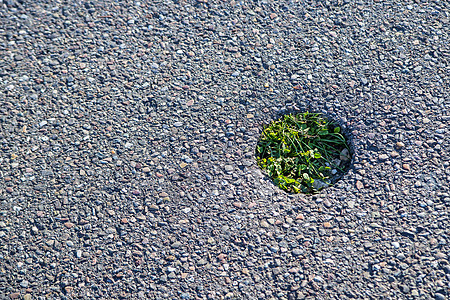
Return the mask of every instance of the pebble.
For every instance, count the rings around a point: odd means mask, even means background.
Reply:
[[[387,160],[389,157],[387,154],[380,154],[379,157],[380,160],[383,161]]]
[[[226,172],[232,172],[234,170],[233,166],[229,165],[225,165],[225,167],[224,168]]]
[[[202,266],[207,264],[207,261],[203,259],[200,259],[197,263],[197,265]]]
[[[356,183],[356,187],[360,190],[364,188],[364,186],[362,182],[358,180]]]
[[[447,297],[440,293],[435,293],[435,299],[438,300],[446,300],[447,298]]]
[[[171,247],[175,249],[177,249],[181,247],[183,245],[178,241],[177,241],[173,243]]]
[[[70,222],[66,222],[65,224],[64,222],[64,226],[69,229],[75,226],[75,224]]]
[[[261,220],[260,222],[260,226],[264,228],[268,228],[270,227],[269,223],[265,220]]]
[[[402,142],[397,142],[395,146],[397,149],[401,149],[405,147],[405,144]]]
[[[346,148],[344,148],[340,153],[339,159],[342,161],[349,161],[350,159],[350,154],[348,149]]]

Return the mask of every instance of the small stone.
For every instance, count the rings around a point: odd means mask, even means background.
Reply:
[[[181,299],[186,300],[187,300],[191,299],[189,294],[187,293],[183,293],[180,295]]]
[[[269,223],[265,220],[261,220],[260,222],[260,226],[264,228],[268,228],[270,227]]]
[[[296,217],[296,220],[304,220],[304,215],[300,213],[300,215],[299,213]]]
[[[332,226],[330,222],[324,222],[323,225],[324,228],[331,228]]]
[[[344,162],[348,161],[350,160],[350,156],[349,151],[347,148],[345,148],[341,151],[339,159]]]
[[[318,190],[318,191],[323,189],[324,188],[328,187],[328,184],[325,182],[319,179],[315,179],[313,183],[313,185],[314,189]]]
[[[142,221],[141,222],[146,220],[146,216],[142,214],[138,214],[137,216],[136,214],[136,218],[138,221]]]
[[[141,170],[145,173],[149,173],[150,172],[150,168],[149,167],[145,167]]]
[[[324,282],[324,279],[323,278],[319,276],[315,276],[314,279],[314,281],[319,282]]]
[[[392,155],[390,156],[394,158],[399,156],[399,153],[395,151],[393,151],[389,154]]]
[[[32,229],[31,229],[34,235],[35,233],[35,235],[38,234],[39,231],[37,227],[36,226],[32,226]]]
[[[16,293],[12,293],[9,295],[10,299],[16,299],[20,297],[20,293],[18,292],[14,292]]]
[[[439,293],[435,293],[435,299],[438,300],[445,300],[447,299],[446,296],[442,295],[444,294]]]
[[[256,202],[252,202],[248,204],[248,208],[250,209],[258,205],[257,204]]]
[[[295,256],[299,256],[303,254],[304,252],[303,250],[296,248],[292,250],[292,254]]]
[[[234,201],[233,206],[237,208],[241,208],[242,207],[242,203],[240,202],[235,202]]]
[[[233,166],[229,165],[225,165],[225,167],[224,168],[226,172],[230,172],[233,171]]]
[[[373,247],[373,244],[370,242],[366,242],[363,244],[364,248],[369,249]]]
[[[196,263],[200,266],[202,266],[207,264],[207,261],[203,259],[201,259]]]
[[[23,297],[24,300],[31,300],[32,298],[31,294],[27,293],[29,294],[25,294]]]
[[[405,145],[403,142],[397,142],[395,146],[397,149],[400,149],[406,146]]]
[[[356,183],[356,187],[360,190],[364,188],[364,186],[362,182],[358,180]]]
[[[379,157],[380,160],[383,161],[387,160],[389,157],[387,154],[380,154]]]
[[[450,274],[450,265],[445,265],[443,268],[443,269],[446,274]]]
[[[149,205],[149,210],[151,211],[155,211],[159,210],[159,206],[154,204],[150,204],[152,205]]]
[[[183,122],[176,122],[172,125],[175,127],[179,127],[183,126]]]
[[[106,229],[106,233],[109,234],[115,234],[117,232],[116,228],[112,227],[110,227]]]
[[[222,253],[218,255],[217,258],[222,261],[226,259],[227,255]]]
[[[70,229],[71,228],[75,226],[75,224],[70,222],[68,222],[64,223],[64,225],[65,227]]]
[[[399,287],[402,292],[406,294],[407,294],[411,291],[410,290],[409,286],[405,285],[400,285]]]
[[[175,241],[171,246],[172,248],[177,249],[181,247],[182,246],[181,242],[177,241]]]
[[[404,164],[402,165],[403,169],[404,169],[408,171],[410,171],[410,165],[408,164]]]

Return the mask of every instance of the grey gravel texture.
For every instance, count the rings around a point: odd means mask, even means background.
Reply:
[[[32,1],[2,0],[0,12],[0,298],[35,299],[112,298],[141,299],[448,299],[450,294],[449,196],[450,50],[449,1],[218,1]],[[297,109],[324,113],[344,125],[353,146],[353,165],[347,175],[334,186],[314,196],[289,195],[276,188],[255,164],[254,151],[262,126],[287,111]]]

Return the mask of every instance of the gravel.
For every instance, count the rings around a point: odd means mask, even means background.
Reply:
[[[0,298],[22,299],[121,298],[164,299],[448,299],[450,294],[449,233],[450,182],[449,153],[450,88],[449,9],[446,1],[370,1],[218,1],[214,0],[164,1],[71,1],[67,2],[3,0],[0,7]],[[321,112],[339,122],[352,142],[353,160],[349,173],[334,186],[312,196],[286,194],[274,186],[258,168],[252,155],[263,125],[294,109]]]

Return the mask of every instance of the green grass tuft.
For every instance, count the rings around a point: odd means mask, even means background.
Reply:
[[[331,184],[338,176],[343,174],[345,168],[350,162],[349,148],[339,126],[318,114],[306,112],[298,114],[288,114],[264,128],[256,149],[256,157],[258,165],[273,179],[274,183],[284,190],[291,193],[314,193]]]

